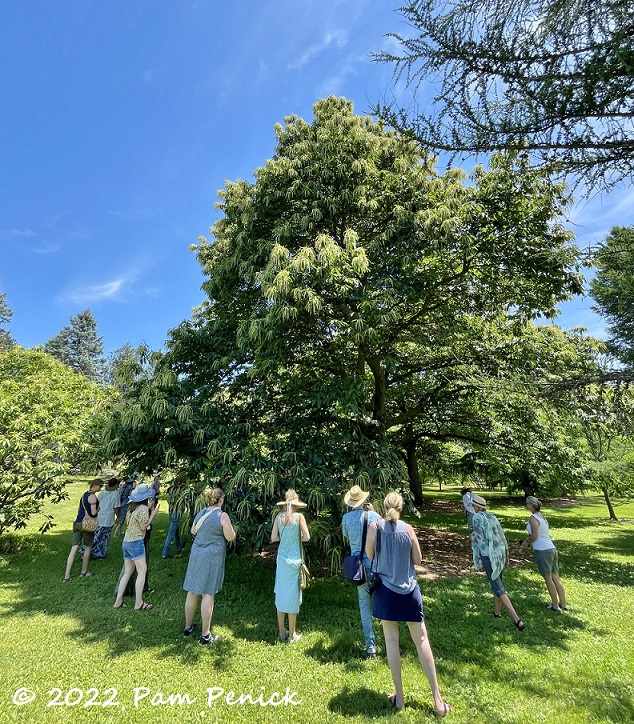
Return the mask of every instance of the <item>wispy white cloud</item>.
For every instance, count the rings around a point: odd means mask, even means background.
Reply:
[[[50,254],[54,253],[58,251],[62,248],[61,244],[52,242],[45,242],[37,246],[32,248],[31,251],[37,254]]]
[[[25,238],[31,238],[37,236],[37,233],[31,229],[27,228],[28,229],[10,229],[3,231],[0,235],[4,238],[16,237]]]
[[[120,300],[129,285],[134,280],[125,278],[120,278],[109,282],[98,284],[82,284],[73,289],[69,289],[58,296],[58,300],[63,303],[68,302],[76,304],[82,304],[106,301]]]
[[[150,83],[153,81],[154,77],[154,72],[155,72],[153,68],[149,68],[142,71],[142,78],[145,83]]]
[[[327,32],[321,41],[309,47],[300,58],[288,64],[287,69],[292,70],[300,68],[308,63],[314,57],[329,47],[333,45],[338,48],[344,47],[348,40],[348,34],[346,30],[342,29],[338,29],[334,31]]]

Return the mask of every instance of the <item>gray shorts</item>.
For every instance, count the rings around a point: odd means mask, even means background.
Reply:
[[[558,551],[554,548],[544,550],[535,550],[534,552],[535,560],[539,573],[544,576],[553,574],[558,575]]]
[[[495,596],[500,597],[507,593],[502,582],[501,574],[495,579],[492,578],[492,566],[489,558],[485,556],[481,555],[482,563],[493,593]]]

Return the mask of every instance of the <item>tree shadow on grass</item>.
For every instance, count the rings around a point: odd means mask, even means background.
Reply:
[[[603,539],[595,545],[586,544],[576,541],[557,541],[557,547],[560,554],[560,561],[563,562],[560,572],[565,584],[565,578],[573,579],[588,583],[596,583],[626,587],[634,586],[634,563],[624,561],[620,562],[611,561],[600,555],[600,551],[607,549],[627,556],[634,543],[634,533],[628,533],[621,538],[620,534],[607,540]]]
[[[381,718],[396,712],[384,694],[365,687],[354,689],[346,686],[340,693],[330,699],[327,706],[331,712],[344,716],[354,717],[361,716],[366,719],[376,719]]]

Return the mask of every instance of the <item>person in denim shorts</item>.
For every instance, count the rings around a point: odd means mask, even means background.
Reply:
[[[135,569],[137,573],[137,578],[135,586],[135,610],[147,611],[153,609],[153,605],[143,601],[143,590],[147,569],[146,552],[144,542],[145,533],[158,512],[158,503],[149,512],[148,503],[149,499],[155,497],[155,492],[151,486],[142,483],[130,494],[130,504],[127,519],[127,527],[122,546],[124,562],[124,573],[120,580],[114,605],[116,609],[124,606],[123,597],[126,586]]]

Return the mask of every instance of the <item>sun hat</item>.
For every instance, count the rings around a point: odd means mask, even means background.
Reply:
[[[348,507],[357,508],[363,505],[370,495],[370,492],[365,492],[358,485],[354,485],[344,496],[344,502]]]
[[[485,508],[487,507],[487,501],[482,497],[478,495],[474,495],[471,500],[471,505],[476,505],[480,507]]]
[[[303,507],[307,507],[307,504],[301,501],[300,500],[295,490],[291,489],[286,492],[285,501],[280,501],[275,505],[282,507],[292,506],[298,508]]]
[[[150,486],[146,484],[141,484],[133,490],[129,498],[130,502],[141,502],[147,499],[155,497],[155,490]]]

